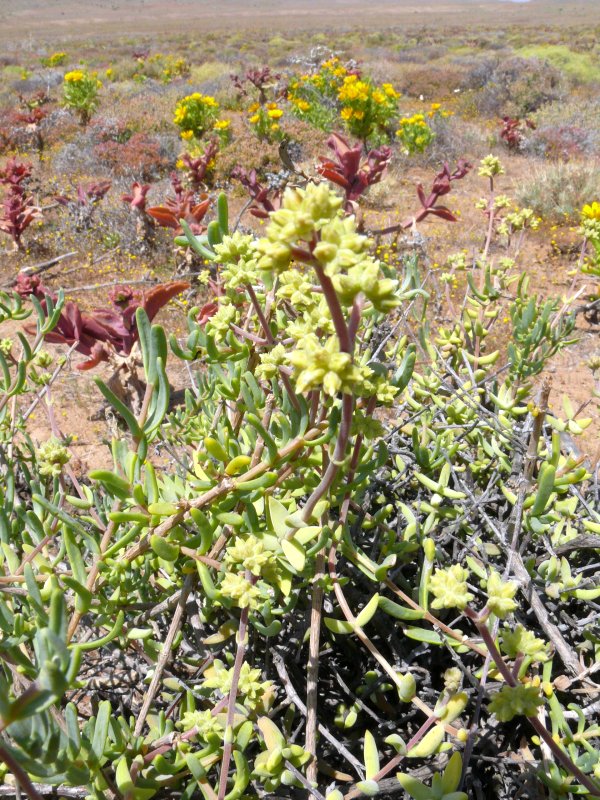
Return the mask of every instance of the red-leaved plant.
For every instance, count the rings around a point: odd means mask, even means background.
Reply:
[[[23,234],[33,221],[41,217],[41,210],[36,206],[32,196],[27,194],[23,183],[31,174],[32,169],[31,165],[20,162],[13,157],[5,164],[4,168],[0,168],[0,184],[7,186],[0,213],[0,230],[11,237],[16,248],[20,250],[23,248],[22,239]]]
[[[187,152],[181,156],[181,160],[185,168],[186,175],[192,189],[196,191],[201,190],[205,190],[219,150],[219,144],[217,139],[211,139],[207,144],[204,153],[195,159]]]
[[[183,233],[180,223],[181,218],[186,221],[194,234],[201,234],[207,228],[201,223],[210,206],[211,200],[205,195],[201,195],[200,202],[196,202],[197,196],[193,190],[184,190],[180,180],[174,171],[171,175],[171,183],[174,195],[166,199],[163,205],[150,207],[145,210],[162,227],[173,229],[175,236]]]
[[[145,184],[135,181],[132,185],[129,193],[121,194],[121,201],[127,203],[135,217],[136,221],[136,231],[138,244],[144,247],[151,242],[154,231],[154,219],[147,214],[147,195],[151,188],[151,184]]]
[[[255,168],[249,172],[238,164],[231,172],[231,179],[238,180],[246,189],[252,200],[249,210],[252,215],[260,219],[267,219],[270,213],[280,208],[283,191],[282,187],[272,188],[263,186],[258,180]]]
[[[501,126],[500,137],[511,151],[517,150],[521,148],[524,142],[526,129],[535,130],[536,126],[532,120],[527,119],[523,120],[519,118],[512,118],[508,116],[503,116],[501,122]]]
[[[270,66],[265,66],[258,68],[252,68],[246,71],[243,77],[233,74],[230,77],[234,85],[243,96],[248,94],[245,85],[247,83],[251,84],[258,92],[258,102],[264,106],[267,102],[267,89],[274,85],[280,79],[280,74],[272,72]]]
[[[399,224],[383,229],[371,232],[372,234],[383,235],[397,232],[413,227],[418,223],[430,216],[435,216],[451,222],[457,221],[457,217],[452,213],[448,207],[439,203],[440,198],[450,193],[452,188],[452,183],[465,177],[473,167],[466,159],[459,159],[455,170],[451,173],[448,164],[444,163],[442,168],[435,177],[430,191],[427,196],[421,183],[417,184],[416,188],[421,207],[415,214]]]
[[[60,205],[64,206],[68,209],[74,220],[75,231],[81,231],[89,228],[91,224],[94,213],[96,207],[109,191],[112,185],[111,181],[101,181],[85,186],[80,183],[76,188],[76,192],[75,196],[63,195],[55,195],[55,199]]]
[[[345,207],[346,213],[355,213],[357,209],[357,200],[366,190],[370,186],[380,181],[391,159],[391,149],[386,146],[371,150],[364,158],[361,142],[351,147],[346,139],[337,133],[333,133],[328,139],[327,144],[334,152],[336,158],[319,157],[320,163],[317,167],[317,171],[328,180],[341,187],[345,194]]]
[[[109,362],[115,370],[109,381],[110,388],[123,400],[134,406],[139,397],[140,382],[137,377],[137,369],[139,365],[139,353],[136,347],[139,337],[135,315],[138,308],[143,308],[151,321],[171,299],[189,287],[189,283],[182,281],[175,281],[155,286],[145,292],[135,290],[128,286],[116,286],[109,293],[110,306],[86,313],[73,301],[66,301],[56,326],[45,338],[46,342],[71,346],[88,358],[77,365],[77,370],[90,370],[102,362]],[[45,308],[46,296],[55,299],[56,295],[44,286],[39,277],[18,274],[15,290],[23,297],[34,295]],[[35,334],[35,325],[25,325],[25,331]]]

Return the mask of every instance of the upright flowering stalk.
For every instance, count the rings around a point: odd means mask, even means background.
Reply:
[[[66,73],[63,82],[63,96],[65,106],[73,110],[79,115],[81,124],[85,126],[98,106],[98,92],[102,85],[96,74],[77,69]]]

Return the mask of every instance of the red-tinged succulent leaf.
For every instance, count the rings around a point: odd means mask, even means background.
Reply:
[[[428,213],[434,215],[452,222],[457,221],[457,217],[447,208],[443,206],[436,206],[428,210]]]
[[[100,363],[109,359],[109,354],[105,346],[102,343],[98,342],[92,347],[90,354],[90,358],[84,362],[81,363],[76,366],[77,369],[83,371],[87,371],[95,367]]]
[[[206,214],[211,204],[210,198],[207,199],[196,205],[191,209],[190,214],[193,219],[196,223],[200,223]]]
[[[0,184],[2,184],[14,187],[20,185],[22,181],[30,176],[32,172],[32,165],[19,161],[14,156],[7,161],[3,168],[0,168]]]
[[[137,209],[140,211],[146,211],[146,197],[151,187],[151,184],[142,184],[137,181],[135,181],[132,185],[130,194],[124,194],[121,196],[121,200],[129,204],[131,208]]]
[[[149,215],[155,219],[163,227],[171,228],[177,230],[179,227],[179,218],[177,218],[171,210],[163,206],[153,206],[146,210]]]
[[[57,296],[43,284],[41,278],[36,275],[28,275],[23,273],[19,273],[16,278],[15,291],[23,298],[33,294],[39,300],[43,300],[45,296],[49,296],[54,300]]]
[[[200,326],[204,327],[211,317],[217,313],[219,307],[217,302],[209,302],[204,305],[200,310],[197,316],[196,320]]]
[[[173,281],[173,282],[162,284],[152,288],[149,292],[145,293],[142,302],[142,306],[146,312],[151,322],[160,309],[170,301],[174,297],[189,288],[190,284],[184,281]]]
[[[317,166],[317,170],[322,176],[345,189],[350,187],[348,180],[335,169],[335,165],[331,162],[323,161],[321,166]]]

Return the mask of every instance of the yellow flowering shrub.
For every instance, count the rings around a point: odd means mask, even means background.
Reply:
[[[282,117],[284,113],[276,102],[271,102],[264,105],[257,103],[252,104],[248,109],[248,121],[253,131],[259,139],[267,141],[278,141],[284,136],[279,121]]]
[[[66,73],[63,80],[63,93],[64,105],[79,114],[81,123],[86,125],[98,104],[98,92],[102,84],[98,79],[96,73],[89,73],[81,69],[77,69]]]
[[[340,104],[340,116],[350,133],[364,142],[375,138],[380,142],[389,140],[389,127],[397,112],[397,102],[400,95],[389,82],[377,87],[369,78],[360,77],[356,74],[350,74],[344,77],[337,98]]]
[[[181,137],[186,140],[194,138],[200,138],[208,131],[214,128],[219,112],[219,105],[214,97],[196,92],[180,99],[176,104],[173,121],[179,128]]]

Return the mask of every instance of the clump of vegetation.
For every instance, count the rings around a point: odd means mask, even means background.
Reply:
[[[79,116],[82,126],[87,124],[98,105],[98,92],[102,84],[95,74],[91,74],[80,69],[76,69],[66,73],[64,77],[63,90],[64,103],[66,107],[75,111]]]
[[[361,796],[463,799],[473,796],[600,797],[600,735],[593,696],[600,646],[594,611],[598,598],[598,465],[591,459],[600,363],[593,355],[581,369],[580,322],[591,331],[600,325],[600,207],[594,162],[544,147],[569,78],[532,61],[533,77],[519,70],[523,33],[512,26],[502,36],[475,32],[448,41],[431,30],[339,35],[339,53],[328,52],[329,35],[280,37],[224,33],[207,42],[165,37],[166,57],[142,41],[82,47],[80,66],[65,75],[23,52],[0,68],[27,84],[18,100],[7,90],[2,139],[12,156],[0,163],[0,232],[14,251],[5,261],[0,315],[0,794],[37,800],[49,792],[98,800],[246,800],[261,797],[349,800]],[[576,373],[572,397],[561,397],[549,382],[562,354]],[[576,87],[591,102],[564,122],[593,133],[593,84]],[[92,449],[83,460],[77,433],[84,428]],[[73,401],[73,376],[86,392]],[[95,71],[109,82],[101,95]],[[541,47],[545,31],[530,36]]]
[[[534,165],[530,174],[517,189],[517,198],[519,202],[532,208],[536,213],[543,214],[545,219],[554,222],[564,221],[565,218],[573,219],[577,216],[582,206],[592,197],[596,197],[600,171],[600,165],[587,162],[570,162],[552,161]]]

